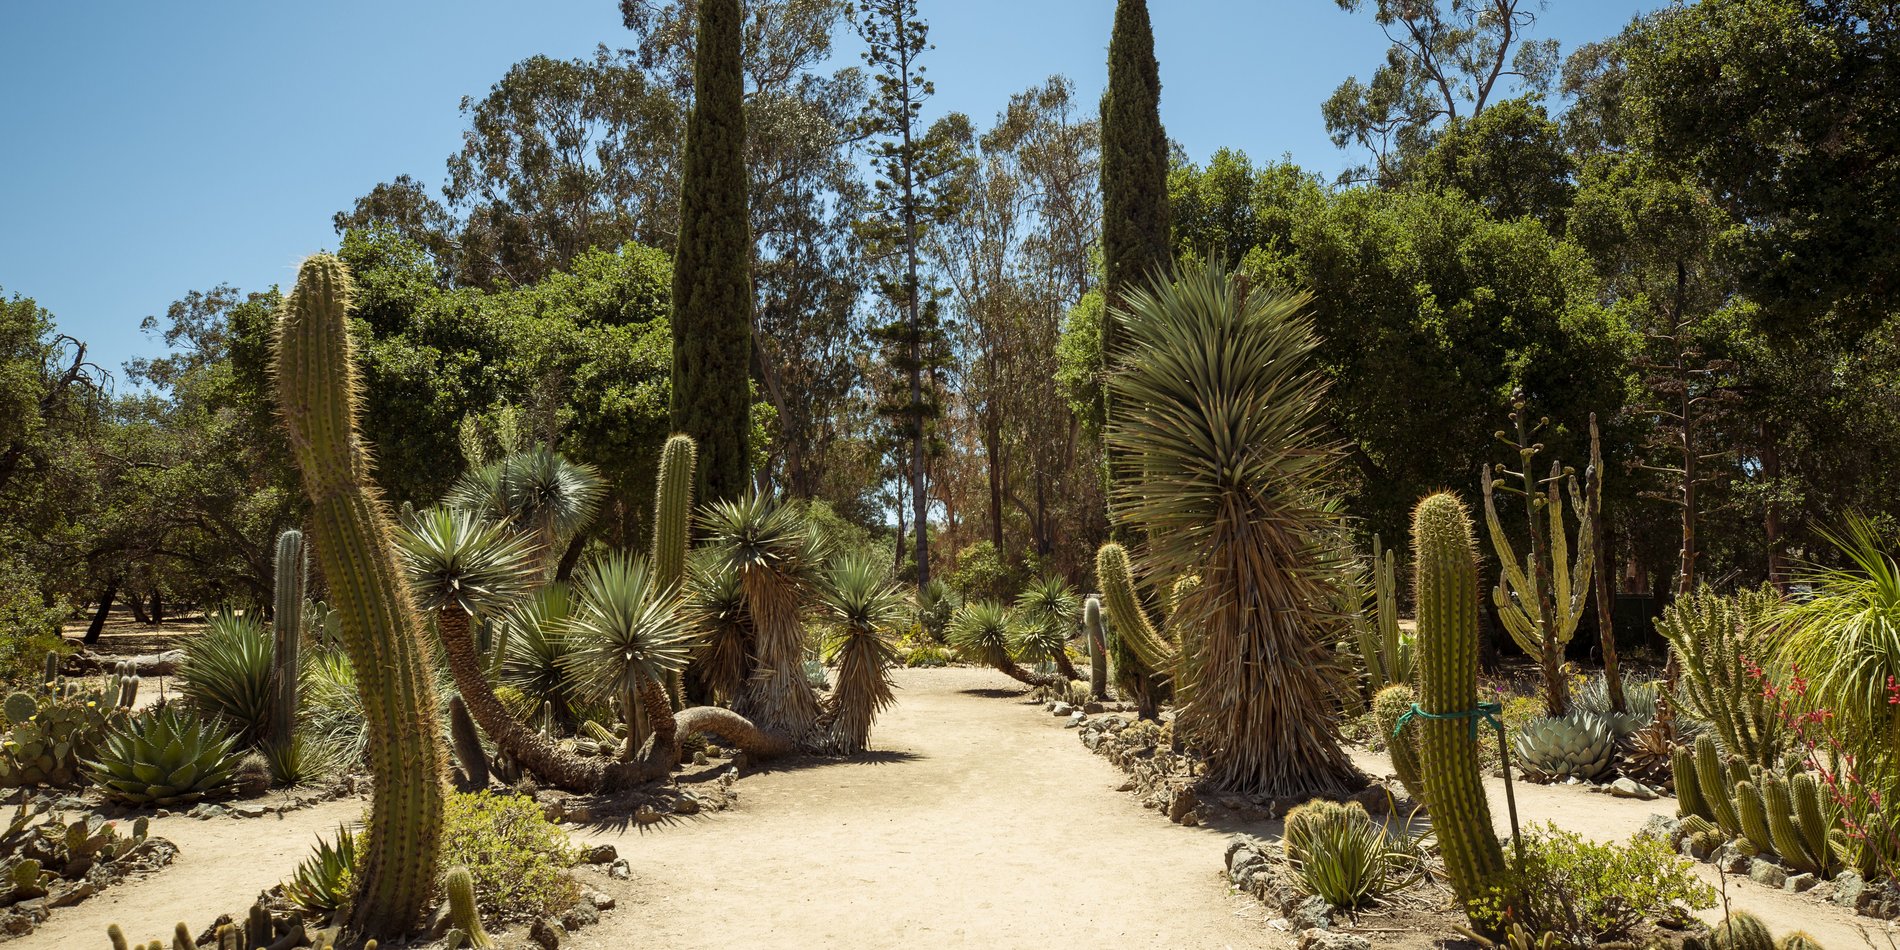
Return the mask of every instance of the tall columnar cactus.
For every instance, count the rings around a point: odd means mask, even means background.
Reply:
[[[302,532],[291,528],[278,536],[274,567],[274,598],[272,627],[274,636],[273,683],[276,693],[272,708],[271,741],[280,748],[287,748],[294,742],[297,717],[299,682],[299,652],[307,572],[307,555]]]
[[[1733,786],[1733,803],[1746,839],[1761,853],[1776,853],[1762,793],[1755,781],[1741,781]]]
[[[1120,544],[1110,543],[1101,547],[1097,556],[1097,574],[1109,620],[1107,645],[1114,664],[1118,687],[1126,698],[1136,701],[1143,718],[1154,718],[1161,685],[1158,681],[1172,671],[1176,658],[1174,646],[1160,635],[1142,607],[1132,574],[1132,567],[1127,551]]]
[[[1367,694],[1375,696],[1387,687],[1410,683],[1413,678],[1413,658],[1401,635],[1397,594],[1395,553],[1390,549],[1384,549],[1375,536],[1372,565],[1373,591],[1372,616],[1357,623],[1356,638],[1367,677]]]
[[[1514,472],[1503,465],[1480,467],[1488,532],[1499,561],[1500,577],[1492,595],[1501,621],[1522,650],[1541,661],[1549,716],[1564,716],[1568,711],[1568,689],[1562,670],[1562,655],[1591,599],[1591,583],[1597,547],[1593,531],[1600,505],[1600,476],[1592,469],[1580,483],[1574,472],[1553,461],[1549,478],[1539,480],[1532,470],[1533,458],[1543,447],[1531,440],[1549,421],[1529,422],[1527,403],[1519,391],[1511,415],[1517,430],[1514,440],[1502,431],[1496,436],[1518,452],[1520,469]],[[1498,517],[1493,490],[1500,487],[1524,496],[1530,541],[1529,552],[1520,560]],[[1577,522],[1578,536],[1574,559],[1570,556],[1562,490],[1566,483]],[[1494,479],[1494,475],[1521,479],[1521,488],[1514,488]],[[1592,459],[1600,457],[1592,427]],[[1539,523],[1540,515],[1547,516],[1547,526]]]
[[[663,590],[681,590],[685,582],[687,561],[691,540],[691,519],[697,460],[697,445],[689,435],[677,434],[668,439],[662,450],[656,487],[651,560],[656,581]],[[684,697],[683,674],[675,674],[666,686],[675,709],[680,708]]]
[[[1695,756],[1688,748],[1677,747],[1671,751],[1671,767],[1680,817],[1699,816],[1713,821],[1714,815],[1703,798],[1696,772]]]
[[[436,881],[446,787],[443,742],[435,718],[433,679],[422,622],[395,556],[390,516],[371,479],[369,450],[355,426],[361,403],[361,383],[353,357],[347,312],[351,288],[346,266],[335,256],[317,255],[305,260],[280,316],[274,360],[278,400],[311,509],[310,522],[333,607],[339,614],[342,641],[356,671],[366,727],[374,793],[368,825],[369,844],[347,929],[359,937],[392,937],[408,933],[428,906]]]
[[[1713,737],[1705,734],[1697,737],[1694,754],[1697,785],[1703,802],[1724,834],[1733,837],[1741,835],[1743,830],[1729,790],[1732,783],[1722,761],[1718,747]]]
[[[1414,512],[1415,589],[1418,623],[1419,707],[1426,717],[1415,721],[1426,798],[1455,895],[1464,906],[1482,897],[1506,869],[1480,775],[1474,719],[1462,718],[1477,708],[1477,671],[1479,650],[1478,579],[1471,524],[1465,506],[1452,494],[1438,493],[1421,501]]]
[[[1107,682],[1108,666],[1106,635],[1103,622],[1101,598],[1099,594],[1090,594],[1084,601],[1083,624],[1089,652],[1091,699],[1105,702],[1108,698]]]

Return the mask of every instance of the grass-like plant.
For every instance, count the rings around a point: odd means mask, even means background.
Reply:
[[[449,506],[474,513],[486,521],[508,526],[534,539],[536,560],[544,574],[551,576],[563,553],[563,547],[596,518],[607,488],[598,471],[589,465],[573,462],[546,446],[539,446],[467,472],[448,493]]]
[[[826,703],[822,744],[834,753],[849,754],[865,750],[871,725],[877,715],[896,701],[889,671],[896,661],[895,630],[907,614],[907,602],[880,559],[867,555],[853,555],[836,560],[828,569],[822,597],[822,614],[826,622],[822,648],[824,659],[837,667],[836,685]]]
[[[276,699],[272,681],[274,648],[272,639],[261,619],[254,614],[219,611],[207,618],[207,628],[185,644],[186,659],[179,671],[179,691],[188,703],[202,713],[223,720],[243,747],[255,746],[268,732]]]
[[[1804,601],[1784,603],[1774,614],[1779,627],[1786,632],[1783,659],[1805,679],[1807,702],[1833,711],[1855,744],[1892,750],[1900,734],[1900,705],[1895,705],[1893,684],[1900,681],[1900,563],[1888,552],[1873,524],[1862,516],[1850,516],[1844,532],[1822,532],[1848,562],[1841,568],[1812,567],[1802,572],[1798,581],[1809,586],[1813,595]]]
[[[1067,652],[1067,641],[1078,626],[1082,607],[1081,599],[1064,577],[1051,573],[1033,580],[1020,592],[1015,603],[1015,610],[1019,620],[1014,647],[1017,657],[1024,662],[1053,665],[1067,680],[1080,679]]]
[[[540,588],[496,619],[501,645],[498,681],[523,695],[536,710],[550,703],[559,721],[570,725],[576,717],[576,696],[564,660],[570,650],[566,634],[568,621],[572,618],[575,600],[571,585],[555,581]]]
[[[1059,676],[1048,676],[1024,669],[1016,660],[1012,650],[1018,639],[1016,631],[1018,620],[1010,607],[996,601],[979,599],[967,602],[953,615],[947,631],[948,644],[968,662],[991,667],[1029,686],[1052,689],[1064,687],[1067,681]]]
[[[1113,472],[1110,514],[1133,535],[1146,539],[1141,561],[1148,577],[1202,579],[1168,620],[1183,650],[1176,688],[1182,699],[1176,726],[1209,755],[1208,780],[1215,787],[1278,795],[1347,793],[1365,783],[1340,746],[1334,724],[1340,698],[1353,688],[1331,644],[1341,624],[1330,614],[1342,565],[1327,535],[1338,519],[1329,500],[1336,493],[1340,451],[1325,438],[1322,400],[1327,386],[1310,358],[1319,342],[1302,297],[1249,286],[1215,263],[1187,266],[1174,281],[1131,293],[1121,322],[1128,348],[1107,376],[1112,408],[1105,437]]]

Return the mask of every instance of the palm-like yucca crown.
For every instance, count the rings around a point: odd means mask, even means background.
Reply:
[[[575,598],[570,584],[555,582],[538,589],[533,595],[512,608],[499,619],[504,643],[500,667],[500,681],[539,702],[546,700],[565,710],[572,702],[571,685],[563,660],[571,650],[565,633],[573,614]]]
[[[567,624],[567,654],[561,661],[583,694],[599,699],[617,698],[635,691],[643,680],[661,684],[686,667],[698,642],[690,628],[679,622],[677,597],[660,585],[643,557],[614,553],[593,562],[579,582],[574,612]]]
[[[566,539],[584,528],[596,516],[605,494],[605,483],[594,466],[573,462],[546,446],[540,446],[466,472],[449,492],[449,506],[477,513],[487,520],[504,523],[519,529]]]
[[[741,498],[714,502],[702,511],[702,526],[715,562],[712,567],[740,573],[764,572],[788,579],[815,581],[825,559],[824,543],[797,509],[770,494],[755,492]]]
[[[1048,574],[1031,581],[1019,595],[1015,604],[1015,613],[1022,620],[1015,632],[1013,644],[1018,657],[1030,662],[1052,662],[1065,651],[1068,638],[1077,625],[1081,608],[1080,598],[1064,578],[1055,574]]]
[[[882,633],[897,625],[905,615],[906,601],[899,587],[890,580],[887,569],[881,560],[856,553],[834,561],[828,569],[822,593],[823,610],[834,631],[826,640],[827,659],[831,659],[840,640],[854,635]]]
[[[503,525],[484,521],[469,511],[443,507],[422,510],[397,529],[395,536],[398,552],[420,606],[434,611],[454,606],[471,615],[519,601],[533,589],[538,574],[531,541]]]
[[[973,662],[989,665],[1001,665],[1011,662],[1010,650],[1015,619],[1010,608],[998,602],[986,600],[977,600],[965,604],[953,615],[948,628],[948,640],[951,646]]]

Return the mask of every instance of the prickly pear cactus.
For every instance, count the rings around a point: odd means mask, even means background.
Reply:
[[[103,693],[75,693],[68,695],[35,697],[19,691],[5,698],[4,707],[10,727],[0,742],[0,787],[46,786],[71,787],[82,781],[81,758],[91,755],[113,726],[124,721],[126,712],[117,704],[117,696],[109,697]]]

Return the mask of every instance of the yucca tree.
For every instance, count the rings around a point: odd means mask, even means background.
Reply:
[[[686,575],[681,607],[682,622],[695,631],[701,646],[688,670],[688,692],[710,701],[731,702],[736,698],[751,668],[752,625],[746,608],[745,592],[738,572],[729,568],[712,550],[701,550],[692,558]]]
[[[565,628],[575,609],[572,585],[555,581],[542,587],[500,616],[496,621],[501,647],[498,669],[499,681],[529,698],[537,709],[544,703],[551,703],[559,720],[570,727],[576,719],[575,695],[572,683],[562,660],[570,650]]]
[[[561,662],[582,695],[591,700],[621,704],[629,727],[622,761],[633,761],[643,737],[634,726],[640,712],[657,748],[676,745],[675,721],[664,683],[685,668],[697,644],[692,631],[678,621],[678,590],[662,585],[644,558],[615,552],[593,562],[578,584],[576,608],[567,624],[568,651]]]
[[[1217,263],[1188,267],[1172,282],[1131,293],[1121,323],[1128,350],[1107,377],[1114,407],[1105,433],[1115,471],[1109,509],[1115,521],[1146,541],[1145,564],[1149,576],[1202,578],[1169,619],[1181,646],[1177,730],[1208,755],[1208,777],[1216,787],[1273,795],[1338,795],[1365,784],[1340,747],[1335,727],[1339,698],[1350,686],[1329,644],[1339,566],[1325,533],[1335,520],[1327,501],[1335,492],[1339,451],[1321,436],[1324,382],[1309,361],[1318,340],[1301,297],[1247,287]]]
[[[882,559],[853,554],[833,562],[827,572],[822,594],[822,615],[827,625],[822,645],[825,661],[837,667],[836,681],[822,717],[822,746],[841,755],[861,752],[867,747],[869,730],[876,716],[896,701],[890,671],[896,659],[894,632],[909,612],[903,593],[890,579]]]
[[[544,576],[553,577],[566,544],[587,527],[597,515],[605,495],[605,483],[594,466],[573,462],[544,445],[466,472],[451,490],[447,500],[451,507],[476,513],[486,521],[504,524],[534,539],[537,564]]]
[[[701,523],[711,554],[706,567],[734,574],[743,593],[751,630],[751,668],[743,679],[733,703],[734,710],[769,731],[776,731],[795,744],[809,740],[821,710],[805,673],[806,641],[803,610],[820,586],[820,573],[826,559],[823,545],[800,512],[773,495],[755,492],[741,499],[716,502],[702,510]]]
[[[419,512],[396,531],[396,546],[419,606],[432,615],[455,685],[472,717],[495,744],[530,771],[563,788],[574,791],[593,791],[599,781],[585,760],[560,750],[550,739],[520,722],[497,700],[471,632],[471,618],[516,603],[530,592],[539,573],[532,542],[504,524],[485,521],[466,510],[437,507]]]
[[[1016,661],[1012,651],[1017,620],[1010,608],[996,601],[976,600],[963,604],[951,618],[947,632],[948,644],[969,662],[989,666],[1027,685],[1042,688],[1058,688],[1067,684],[1060,675],[1044,675],[1023,669]]]
[[[1068,680],[1080,679],[1067,652],[1067,641],[1079,622],[1082,601],[1075,591],[1061,575],[1048,574],[1034,580],[1019,594],[1015,604],[1015,611],[1020,621],[1014,646],[1017,657],[1026,662],[1052,664]]]

